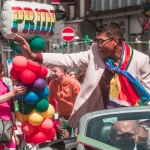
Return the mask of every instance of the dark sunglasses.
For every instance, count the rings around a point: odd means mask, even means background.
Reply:
[[[94,42],[98,45],[102,45],[103,42],[104,44],[104,42],[109,40],[113,40],[115,37],[111,38],[110,38],[103,40],[99,39],[95,39]]]

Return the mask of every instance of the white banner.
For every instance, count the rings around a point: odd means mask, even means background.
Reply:
[[[43,38],[44,39],[48,39],[52,37],[54,33],[55,19],[55,13],[54,9],[52,5],[44,4],[33,2],[13,1],[6,1],[3,6],[2,12],[1,14],[2,22],[1,20],[2,26],[2,33],[5,38],[12,39],[15,34],[18,34],[22,36],[27,39],[30,39],[34,37],[39,36]]]

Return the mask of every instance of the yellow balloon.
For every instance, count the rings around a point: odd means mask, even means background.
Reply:
[[[36,126],[40,125],[43,121],[44,117],[43,119],[43,116],[35,111],[34,110],[32,114],[30,114],[30,116],[28,118],[29,123],[34,126]]]
[[[17,111],[16,115],[16,119],[20,122],[22,123],[28,120],[29,114],[28,115],[24,115],[19,111]]]
[[[55,111],[53,106],[50,104],[49,105],[49,106],[47,110],[45,112],[41,113],[44,118],[52,118],[54,114]]]

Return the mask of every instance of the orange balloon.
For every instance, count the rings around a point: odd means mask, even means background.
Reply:
[[[28,120],[29,114],[28,115],[24,115],[19,112],[21,111],[17,111],[16,115],[16,119],[20,122],[22,123]]]
[[[15,56],[12,62],[12,64],[15,69],[15,70],[20,71],[22,71],[26,69],[27,67],[27,59],[23,56]]]
[[[45,119],[44,120],[38,127],[38,129],[42,132],[48,132],[52,129],[50,128],[53,128],[53,123],[51,119],[47,118]]]
[[[50,104],[49,105],[49,106],[47,110],[44,112],[40,114],[45,118],[52,118],[54,114],[55,111],[53,106]]]

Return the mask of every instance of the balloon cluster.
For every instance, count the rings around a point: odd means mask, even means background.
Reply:
[[[36,52],[40,52],[45,48],[46,44],[43,38],[39,37],[35,37],[30,40],[28,40],[28,42],[30,46],[31,51]],[[10,46],[12,50],[18,54],[21,54],[22,52],[20,47],[13,42],[16,40],[12,40]]]
[[[17,100],[18,104],[19,107],[17,112],[16,113],[16,117],[18,121],[22,123],[22,127],[21,127],[23,134],[26,138],[25,138],[27,143],[31,143],[35,144],[47,141],[48,140],[52,140],[54,137],[56,132],[54,128],[54,124],[53,123],[52,118],[54,114],[54,107],[50,104],[49,103],[47,98],[50,92],[48,86],[47,88],[45,78],[48,72],[47,68],[44,66],[40,65],[37,63],[22,56],[15,56],[12,62],[12,66],[13,66],[10,72],[12,78],[18,81],[17,86],[22,86],[20,85],[26,86],[27,90],[26,94],[17,96],[14,98]]]

